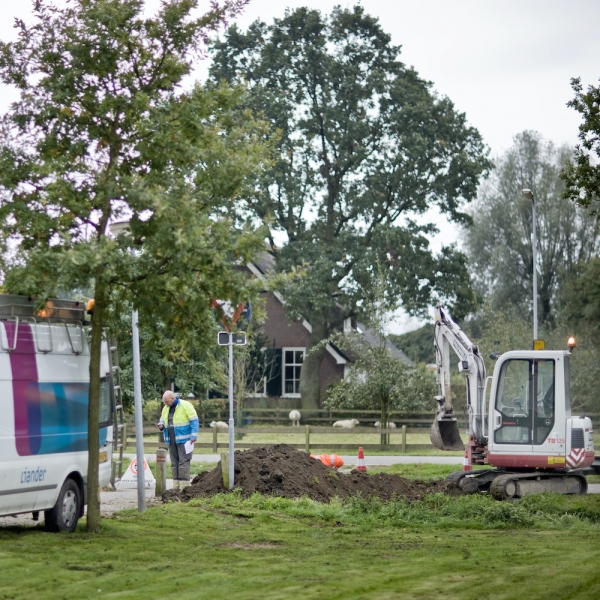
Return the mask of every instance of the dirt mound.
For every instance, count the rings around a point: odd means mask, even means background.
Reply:
[[[320,502],[328,502],[334,497],[346,498],[358,495],[365,497],[376,496],[386,501],[396,496],[410,501],[419,499],[430,493],[437,492],[448,492],[447,484],[443,481],[427,482],[406,479],[397,475],[381,474],[370,474],[354,470],[347,474],[340,473],[319,461],[312,458],[306,453],[284,444],[256,447],[243,452],[235,451],[235,488],[241,488],[243,496],[248,496],[256,492],[272,496],[291,498],[307,497]],[[162,495],[164,501],[175,500],[188,501],[194,497],[210,496],[227,491],[223,485],[220,462],[215,469],[202,473],[194,478],[191,485],[178,493],[171,490]]]

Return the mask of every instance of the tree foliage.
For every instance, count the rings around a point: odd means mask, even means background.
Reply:
[[[144,0],[74,0],[65,9],[37,0],[34,9],[35,25],[28,27],[19,21],[17,42],[0,44],[0,77],[19,91],[21,96],[2,120],[2,140],[0,146],[0,213],[3,273],[7,290],[46,298],[57,291],[93,285],[95,301],[91,337],[89,424],[88,530],[95,531],[101,526],[98,499],[98,409],[100,345],[103,327],[112,321],[129,299],[140,312],[140,322],[160,322],[176,335],[169,348],[171,361],[186,359],[186,339],[210,335],[212,327],[211,298],[249,299],[245,278],[233,268],[236,260],[248,260],[262,242],[236,215],[234,208],[252,192],[254,174],[264,157],[265,128],[237,108],[244,90],[219,87],[207,91],[197,85],[184,92],[180,85],[191,72],[193,59],[201,53],[208,33],[236,14],[246,2],[237,0],[213,3],[207,15],[195,16],[197,0],[165,0],[154,18],[143,17]],[[108,235],[111,222],[129,220],[129,234]]]
[[[587,263],[581,263],[576,266],[561,292],[561,320],[567,325],[582,332],[587,331],[597,334],[600,330],[600,257],[595,257]]]
[[[205,336],[186,336],[185,353],[180,353],[176,359],[173,355],[173,347],[181,336],[167,327],[162,321],[146,322],[139,329],[142,396],[144,403],[150,400],[160,400],[164,391],[171,388],[173,383],[184,397],[194,394],[202,407],[206,397],[205,390],[217,388],[225,377],[223,366],[214,352],[214,343],[207,343]],[[133,388],[133,370],[131,316],[133,306],[131,302],[121,302],[111,322],[111,329],[116,335],[121,371],[121,382],[124,405],[130,411],[134,406]],[[205,408],[213,406],[209,402]]]
[[[249,88],[248,105],[271,122],[279,132],[278,151],[272,168],[266,172],[252,208],[287,239],[281,249],[272,242],[279,271],[300,270],[304,276],[292,279],[285,290],[286,303],[293,316],[307,320],[313,326],[308,350],[317,346],[348,318],[360,313],[371,286],[377,264],[385,272],[387,304],[395,308],[400,301],[408,312],[422,312],[436,294],[461,307],[471,307],[473,299],[464,259],[453,247],[445,247],[436,257],[429,246],[429,238],[435,227],[416,223],[418,217],[434,206],[458,223],[469,220],[462,206],[475,196],[479,178],[489,165],[480,136],[448,98],[437,96],[415,71],[399,61],[400,48],[394,45],[377,20],[358,6],[351,9],[335,8],[329,18],[308,7],[290,11],[270,25],[257,21],[245,33],[233,26],[215,47],[211,76],[213,81],[246,82]],[[318,369],[325,351],[322,345],[320,351],[309,352],[302,371],[300,387],[304,405],[310,408],[318,406]]]
[[[357,331],[346,332],[333,336],[331,341],[353,359],[345,378],[330,388],[324,405],[330,409],[379,409],[382,427],[389,423],[391,411],[401,411],[405,412],[425,410],[432,403],[435,392],[435,379],[422,367],[414,368],[392,354],[388,336],[386,332],[391,318],[385,298],[386,284],[384,272],[378,268],[370,296],[365,306],[364,315],[370,329],[369,337]],[[389,444],[389,434],[381,433],[381,444]]]
[[[433,344],[433,335],[434,327],[433,323],[428,323],[415,330],[401,334],[390,334],[390,338],[395,345],[399,348],[412,360],[416,363],[428,364],[435,363],[435,352]]]
[[[568,102],[568,106],[574,109],[581,114],[583,122],[579,127],[579,136],[580,143],[576,147],[573,159],[567,163],[562,175],[565,181],[564,197],[590,209],[593,214],[600,217],[600,87],[588,86],[587,92],[583,92],[583,87],[579,78],[572,78],[571,83],[576,98]]]
[[[557,148],[551,143],[544,141],[538,133],[526,131],[516,136],[512,147],[496,161],[496,167],[489,180],[482,187],[477,201],[472,210],[473,223],[465,232],[466,247],[478,292],[482,297],[490,300],[492,309],[507,312],[515,309],[524,315],[532,314],[533,257],[532,244],[532,202],[521,195],[524,188],[531,189],[534,194],[537,216],[537,259],[539,311],[540,323],[551,322],[556,316],[558,289],[579,262],[587,262],[600,251],[600,223],[586,211],[562,200],[564,186],[559,174],[571,152],[567,147]]]
[[[367,345],[361,337],[357,335],[338,344],[350,349],[357,357],[349,369],[347,376],[329,390],[324,403],[329,410],[350,409],[358,409],[381,410],[380,423],[389,423],[391,411],[417,412],[429,409],[432,405],[436,391],[434,377],[423,368],[411,367],[393,355],[385,345],[373,346]],[[385,438],[382,443],[388,443]]]

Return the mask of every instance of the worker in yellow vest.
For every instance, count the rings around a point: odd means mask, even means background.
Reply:
[[[174,482],[174,489],[178,490],[190,484],[190,464],[193,452],[193,446],[198,436],[199,421],[196,411],[190,402],[178,398],[174,392],[168,390],[163,395],[164,406],[157,426],[163,433],[165,441],[169,446],[172,474]]]

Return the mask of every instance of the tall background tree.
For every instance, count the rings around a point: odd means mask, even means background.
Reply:
[[[418,224],[416,219],[434,206],[453,221],[464,222],[470,220],[461,207],[475,196],[479,178],[488,166],[485,148],[477,131],[466,123],[465,115],[457,112],[449,99],[435,95],[430,84],[399,61],[400,47],[393,44],[378,22],[358,6],[351,9],[336,8],[329,17],[307,7],[288,12],[270,25],[257,21],[245,32],[230,27],[224,40],[215,45],[211,78],[216,86],[222,81],[247,83],[249,89],[248,106],[271,122],[279,133],[278,152],[273,167],[266,172],[252,209],[287,240],[280,248],[271,240],[279,271],[296,270],[304,275],[293,279],[283,292],[292,316],[308,320],[312,330],[300,382],[303,407],[312,408],[319,406],[319,369],[325,350],[321,343],[347,318],[360,314],[378,263],[385,275],[387,304],[393,309],[400,303],[410,312],[423,311],[435,294],[468,311],[473,301],[463,256],[450,246],[434,256],[428,241],[434,226]]]
[[[571,84],[576,96],[567,104],[581,114],[583,121],[579,127],[579,136],[580,143],[576,146],[575,153],[572,159],[567,165],[562,175],[566,184],[564,194],[566,198],[590,209],[593,214],[600,216],[600,86],[588,86],[587,92],[583,92],[583,86],[579,78],[572,78]]]
[[[235,207],[252,194],[253,176],[265,155],[263,148],[264,128],[236,108],[243,90],[221,87],[207,91],[196,85],[186,92],[181,87],[210,32],[241,11],[245,0],[214,2],[206,15],[196,16],[197,0],[165,0],[154,18],[143,17],[144,0],[75,0],[63,9],[39,0],[34,3],[34,26],[17,23],[18,41],[0,44],[0,75],[4,83],[15,86],[21,95],[2,120],[0,155],[0,220],[4,289],[45,298],[60,290],[93,287],[95,307],[92,319],[89,404],[88,531],[99,530],[98,464],[99,357],[103,329],[121,309],[120,302],[128,299],[139,310],[141,322],[159,321],[175,335],[170,346],[172,359],[183,359],[189,337],[212,339],[213,320],[210,299],[219,297],[239,302],[251,296],[245,278],[233,268],[237,260],[248,260],[263,241],[236,217]],[[129,220],[129,235],[109,236],[111,221]]]
[[[600,252],[600,222],[585,210],[563,200],[564,184],[560,177],[561,170],[572,153],[572,149],[565,147],[558,148],[534,132],[526,131],[516,136],[512,147],[496,161],[496,167],[489,179],[481,187],[478,199],[471,209],[473,224],[465,230],[465,245],[476,288],[480,296],[489,300],[492,310],[513,311],[521,315],[532,315],[533,277],[532,225],[532,202],[522,196],[522,190],[529,187],[534,193],[537,216],[537,239],[538,307],[540,324],[555,325],[558,306],[558,291],[573,273],[578,263],[586,263]]]

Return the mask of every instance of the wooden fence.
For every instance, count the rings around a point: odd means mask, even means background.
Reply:
[[[309,452],[313,449],[344,450],[356,451],[358,443],[330,443],[316,442],[312,436],[325,434],[329,436],[389,434],[394,443],[386,444],[360,443],[364,450],[380,450],[401,452],[436,449],[430,444],[407,444],[407,433],[427,433],[433,420],[434,413],[411,414],[391,413],[390,418],[398,427],[394,429],[382,429],[371,427],[356,427],[352,429],[332,428],[331,424],[339,419],[361,417],[361,422],[374,422],[379,420],[380,411],[348,410],[338,412],[318,410],[312,411],[302,410],[302,420],[310,423],[299,427],[277,426],[277,422],[289,422],[287,408],[271,409],[259,408],[244,411],[244,423],[251,422],[274,423],[274,426],[261,427],[257,426],[235,427],[236,437],[241,434],[241,439],[236,439],[235,443],[236,449],[245,449],[264,444],[263,442],[243,442],[244,434],[262,435],[274,434],[280,436],[282,443],[288,435],[304,435],[304,442],[288,444],[294,447]],[[196,448],[210,449],[214,454],[228,447],[228,432],[214,428],[209,429],[208,424],[213,420],[221,420],[218,413],[205,417],[200,433],[211,432],[212,442],[196,442]],[[157,411],[145,411],[143,417],[144,447],[149,451],[164,445],[155,424],[159,418]],[[133,433],[134,429],[133,415],[128,415],[126,419],[127,432]],[[467,423],[465,419],[458,418],[458,423],[460,432],[466,432]],[[595,413],[590,415],[597,430],[600,414]],[[135,448],[135,441],[127,440],[126,449]]]
[[[321,427],[317,428],[306,425],[301,427],[275,427],[243,429],[236,429],[236,435],[244,435],[249,433],[258,435],[265,434],[275,434],[283,438],[287,435],[304,435],[304,443],[289,443],[292,447],[310,452],[315,449],[344,450],[351,450],[356,451],[359,445],[366,451],[371,450],[389,450],[405,453],[411,450],[430,450],[435,448],[430,444],[407,444],[407,434],[409,430],[405,424],[396,429],[373,429],[361,428],[347,429],[325,428]],[[372,435],[381,433],[393,435],[399,442],[392,444],[346,443],[328,443],[311,441],[311,435]],[[214,427],[211,431],[212,435],[212,442],[196,442],[195,448],[211,449],[213,453],[217,453],[222,449],[228,448],[228,432]],[[236,449],[246,449],[265,444],[261,442],[243,442],[243,436],[241,440],[236,439],[235,444]],[[144,439],[144,448],[149,450],[165,446],[156,436],[153,441]],[[146,438],[151,434],[157,434],[156,428],[144,427],[144,434]],[[127,449],[135,448],[135,441],[128,440]]]

